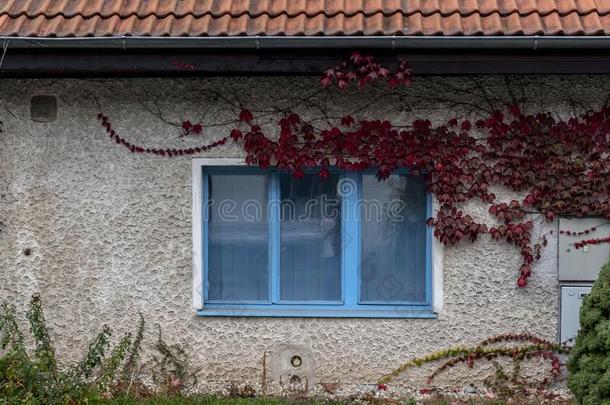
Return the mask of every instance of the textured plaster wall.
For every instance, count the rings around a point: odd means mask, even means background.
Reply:
[[[198,318],[191,308],[191,158],[163,158],[132,154],[108,140],[95,118],[100,108],[110,117],[119,133],[136,143],[153,146],[181,146],[201,144],[201,139],[178,139],[179,129],[168,123],[187,119],[218,123],[235,118],[232,103],[239,101],[255,110],[292,107],[313,117],[326,110],[331,117],[362,108],[358,115],[408,120],[416,116],[445,119],[456,114],[474,112],[469,103],[483,105],[494,98],[526,97],[532,108],[547,108],[563,115],[605,100],[607,78],[524,77],[507,86],[507,78],[489,77],[473,83],[470,78],[421,78],[411,88],[394,97],[377,90],[329,96],[322,92],[301,103],[302,96],[317,89],[317,78],[280,78],[79,80],[3,80],[0,89],[0,223],[0,299],[15,303],[22,317],[30,294],[40,292],[58,352],[64,362],[76,360],[103,324],[109,324],[119,335],[136,327],[139,310],[147,321],[147,351],[156,338],[156,324],[160,325],[166,340],[184,347],[203,384],[221,385],[231,380],[256,384],[262,380],[263,355],[275,345],[305,345],[310,348],[317,382],[372,383],[407,359],[457,344],[472,344],[494,333],[527,331],[554,340],[558,329],[558,283],[556,279],[556,241],[552,238],[526,289],[516,289],[515,282],[520,256],[515,248],[488,240],[443,250],[444,301],[437,319],[316,319]],[[30,97],[37,94],[54,94],[58,100],[58,119],[46,124],[30,120]],[[200,157],[240,157],[240,150],[230,144]],[[227,128],[220,125],[205,128],[205,140],[224,136]],[[416,387],[424,383],[421,374],[408,374],[402,380]],[[485,206],[473,204],[467,208],[478,217],[487,217]]]

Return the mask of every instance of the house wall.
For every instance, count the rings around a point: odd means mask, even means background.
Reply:
[[[557,244],[553,235],[526,289],[515,288],[520,256],[514,247],[484,239],[436,252],[442,259],[443,298],[437,319],[210,318],[197,316],[191,308],[191,157],[167,158],[133,154],[109,140],[95,118],[100,109],[109,116],[118,132],[134,143],[152,147],[197,145],[225,135],[229,126],[207,126],[233,119],[239,102],[255,111],[292,107],[310,118],[320,117],[323,110],[336,117],[356,110],[358,117],[386,117],[405,123],[417,116],[441,121],[456,115],[471,114],[500,101],[524,97],[530,109],[548,109],[563,116],[604,101],[609,81],[599,77],[549,77],[421,78],[411,87],[393,95],[377,89],[339,93],[318,92],[317,78],[99,79],[3,80],[0,89],[0,299],[15,303],[22,318],[30,295],[40,292],[59,357],[65,363],[76,361],[103,324],[111,325],[117,336],[135,329],[140,311],[147,322],[145,345],[148,357],[159,326],[166,341],[184,348],[198,374],[201,387],[222,388],[232,381],[258,386],[265,379],[272,387],[274,375],[269,355],[277,345],[299,345],[311,354],[314,382],[338,382],[346,385],[371,383],[406,360],[457,344],[472,344],[498,333],[527,331],[554,341],[558,334]],[[33,122],[30,115],[30,98],[40,93],[57,96],[57,119],[51,122]],[[185,119],[205,122],[203,139],[180,138],[178,124]],[[239,146],[228,144],[198,157],[241,157]],[[401,383],[415,387],[426,384],[423,370],[402,376]],[[478,218],[489,218],[484,205],[474,203],[465,208]],[[484,378],[486,370],[470,370],[472,380]],[[513,198],[499,190],[500,198]],[[557,228],[552,222],[544,230]]]

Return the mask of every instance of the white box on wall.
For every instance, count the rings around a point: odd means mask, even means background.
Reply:
[[[610,259],[610,243],[604,243],[597,245],[588,245],[584,248],[576,249],[574,243],[587,239],[604,238],[610,236],[610,220],[598,217],[590,217],[588,218],[560,218],[559,223],[560,232],[558,242],[558,276],[560,281],[587,281],[591,282],[596,280],[600,269]],[[580,236],[569,235],[564,231],[569,231],[572,233],[582,232],[595,227],[596,230]]]
[[[560,334],[560,343],[572,346],[579,329],[579,314],[583,299],[591,290],[591,286],[577,285],[566,285],[561,287]]]

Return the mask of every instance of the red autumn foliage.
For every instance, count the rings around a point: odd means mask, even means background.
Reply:
[[[187,70],[195,70],[195,65],[193,64],[185,63],[184,61],[174,58],[172,58],[171,61],[172,64],[180,69]]]
[[[425,176],[429,192],[434,194],[439,204],[438,214],[427,223],[434,228],[434,235],[444,244],[454,245],[464,240],[474,241],[482,234],[489,234],[493,239],[515,245],[520,251],[522,258],[517,285],[524,288],[531,274],[531,264],[540,257],[541,249],[547,244],[544,236],[534,243],[532,239],[533,222],[526,219],[528,211],[539,212],[545,220],[552,221],[559,215],[583,216],[600,215],[610,219],[610,106],[566,120],[557,119],[548,113],[526,114],[517,106],[510,106],[507,114],[499,110],[473,124],[468,120],[451,119],[444,125],[433,126],[429,120],[416,120],[408,127],[398,126],[387,120],[356,120],[350,116],[343,117],[339,125],[326,128],[315,128],[296,114],[288,114],[279,121],[279,138],[264,134],[251,111],[243,109],[239,115],[239,122],[227,137],[196,148],[182,149],[151,149],[134,145],[117,135],[106,116],[99,114],[98,118],[112,139],[135,153],[147,153],[162,156],[176,156],[197,154],[225,144],[229,137],[244,148],[247,164],[268,168],[272,165],[289,172],[298,178],[303,177],[305,168],[318,166],[320,177],[327,178],[330,165],[346,170],[361,170],[375,169],[380,180],[386,179],[395,169],[406,168],[411,174]],[[393,72],[380,65],[371,57],[355,53],[349,61],[325,72],[321,80],[322,86],[343,88],[354,82],[362,87],[378,80],[385,81],[391,88],[411,83],[411,71],[404,61]],[[461,211],[459,205],[475,200],[489,204],[489,213],[497,218],[500,224],[489,228]],[[491,190],[494,185],[527,195],[522,201],[500,202]],[[185,133],[201,133],[202,126],[185,121],[182,126]],[[579,247],[589,244],[610,242],[610,238],[580,241]]]
[[[187,120],[182,123],[182,126],[183,132],[180,136],[185,136],[191,134],[196,134],[198,135],[202,133],[203,127],[201,123],[193,124],[189,121]]]
[[[575,249],[579,249],[589,245],[598,245],[604,243],[610,243],[610,236],[608,236],[603,238],[599,238],[587,239],[579,241],[573,244],[575,248]]]
[[[239,120],[244,122],[249,123],[252,121],[253,117],[253,114],[248,110],[244,109],[240,112],[239,116]]]
[[[373,57],[369,55],[363,55],[355,51],[351,56],[349,60],[331,69],[326,70],[322,76],[320,82],[323,87],[335,86],[340,89],[346,88],[352,83],[357,83],[360,89],[371,83],[381,79],[385,81],[390,88],[395,88],[402,85],[409,85],[412,81],[412,72],[406,61],[400,61],[397,70],[391,71],[375,61]]]

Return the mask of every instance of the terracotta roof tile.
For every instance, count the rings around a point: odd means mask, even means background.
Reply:
[[[610,34],[610,0],[0,0],[0,36],[72,37],[77,36],[227,36],[262,35],[606,35]]]

